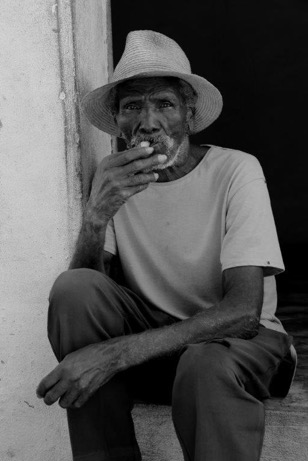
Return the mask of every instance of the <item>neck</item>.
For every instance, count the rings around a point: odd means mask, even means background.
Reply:
[[[182,177],[186,175],[195,168],[207,152],[208,148],[206,147],[201,148],[197,146],[191,145],[188,141],[185,147],[185,151],[182,152],[180,158],[182,159],[180,162],[165,169],[160,170],[156,170],[159,175],[157,182],[168,182],[173,181]]]

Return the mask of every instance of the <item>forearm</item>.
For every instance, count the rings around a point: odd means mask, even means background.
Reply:
[[[259,319],[257,315],[253,315],[238,306],[236,310],[226,309],[226,305],[229,299],[225,299],[218,305],[199,313],[192,317],[169,326],[150,330],[141,333],[115,339],[115,345],[118,352],[117,370],[121,371],[134,366],[139,365],[152,359],[170,355],[179,351],[188,344],[192,344],[202,342],[209,342],[214,339],[218,339],[226,337],[236,337],[247,339],[254,337],[257,333],[259,323]]]
[[[70,269],[83,268],[90,268],[105,273],[107,268],[105,267],[104,260],[104,251],[103,253],[107,223],[101,222],[95,224],[95,221],[90,219],[86,212],[83,221],[77,241],[73,257],[69,266]]]

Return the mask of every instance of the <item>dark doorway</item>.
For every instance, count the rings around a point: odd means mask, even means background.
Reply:
[[[114,62],[117,63],[123,51],[127,33],[131,30],[142,29],[156,30],[169,36],[177,41],[189,57],[193,72],[207,78],[219,88],[224,98],[224,108],[221,116],[213,125],[195,137],[194,141],[198,143],[209,143],[242,150],[255,155],[260,161],[266,175],[282,250],[287,270],[277,278],[281,301],[308,301],[308,271],[305,259],[308,255],[308,173],[307,148],[308,66],[307,52],[308,38],[308,3],[302,0],[210,0],[190,1],[158,0],[151,2],[140,0],[131,0],[127,2],[111,2],[112,18]]]

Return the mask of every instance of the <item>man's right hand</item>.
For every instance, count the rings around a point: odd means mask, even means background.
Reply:
[[[158,177],[157,173],[151,171],[146,173],[143,171],[148,171],[167,160],[165,155],[153,154],[154,148],[149,146],[149,142],[142,142],[139,146],[122,152],[113,154],[106,157],[102,160],[97,169],[93,180],[91,194],[86,209],[86,215],[89,220],[96,224],[106,225],[108,221],[112,218],[123,204],[132,196],[146,189],[151,182],[155,182]]]

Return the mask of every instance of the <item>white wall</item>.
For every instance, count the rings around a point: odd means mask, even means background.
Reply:
[[[36,398],[35,391],[38,381],[56,365],[46,335],[47,298],[50,287],[57,274],[67,267],[72,236],[68,223],[68,190],[66,174],[66,150],[63,101],[59,98],[62,91],[59,52],[57,10],[54,0],[1,0],[0,5],[0,160],[0,250],[1,254],[0,277],[0,461],[62,461],[71,459],[67,431],[65,412],[56,405],[49,408]],[[71,200],[70,205],[76,208],[73,212],[76,228],[80,211],[78,203]]]

